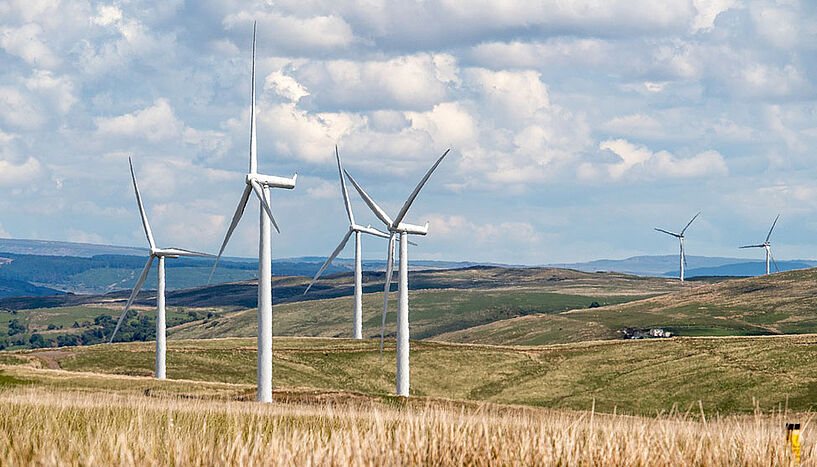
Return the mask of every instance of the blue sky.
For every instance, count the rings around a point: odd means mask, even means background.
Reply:
[[[428,166],[448,147],[453,148],[406,217],[411,223],[431,222],[430,232],[411,253],[412,258],[491,261],[534,264],[677,252],[676,242],[651,228],[679,229],[700,209],[704,214],[688,231],[687,254],[762,257],[735,247],[762,241],[777,212],[782,214],[773,241],[776,258],[817,258],[817,161],[812,150],[817,136],[815,89],[817,22],[811,2],[705,0],[677,1],[407,2],[357,1],[117,1],[1,0],[0,13],[0,236],[137,245],[145,244],[129,179],[127,156],[132,156],[158,244],[216,251],[241,193],[248,161],[249,76],[252,20],[258,20],[259,167],[264,173],[286,176],[299,172],[297,189],[274,193],[273,207],[283,232],[273,240],[274,257],[329,254],[346,229],[332,149],[337,142],[346,167],[387,210],[396,212]],[[254,200],[226,254],[252,257],[257,250],[257,204]],[[385,242],[368,238],[363,245],[365,258],[381,258]],[[360,222],[379,224],[354,193],[354,208]]]

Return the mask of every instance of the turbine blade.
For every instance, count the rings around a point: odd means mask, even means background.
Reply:
[[[450,149],[447,149],[432,166],[418,184],[405,203],[394,220],[393,227],[398,226],[407,213],[411,205],[418,195],[424,185],[441,162],[450,151]]]
[[[776,272],[780,272],[780,270],[771,252],[771,248],[769,251],[769,254],[773,264],[775,267]]]
[[[320,276],[343,249],[346,245],[353,232],[352,230],[349,230],[343,238],[340,243],[332,253],[323,264],[314,277],[304,292],[304,296]]]
[[[687,229],[701,213],[700,210],[689,222],[684,228],[681,232],[680,235],[683,236],[683,235]]]
[[[345,180],[343,175],[343,171],[341,161],[339,155],[338,149],[336,144],[335,148],[336,156],[341,184],[343,198],[348,217],[351,224],[355,224],[354,216],[352,210]]]
[[[225,238],[221,246],[208,279],[207,285],[209,285],[225,248],[232,234],[240,220],[246,207],[252,189],[248,184],[245,188],[226,234]]]
[[[390,217],[386,214],[384,210],[378,206],[370,196],[363,190],[349,173],[346,169],[344,172],[369,207],[378,218],[388,226],[392,226],[393,223]]]
[[[183,249],[179,248],[170,248],[166,249],[162,249],[161,252],[163,254],[176,256],[195,257],[202,257],[213,258],[216,256],[211,254]]]
[[[256,44],[256,24],[254,21],[253,28],[252,63],[251,92],[251,117],[250,140],[250,173],[254,174],[257,173],[257,147],[256,124],[255,101],[255,66]]]
[[[748,245],[739,247],[739,249],[754,248],[758,248],[765,247],[765,245],[761,244],[757,244],[759,245]]]
[[[658,228],[654,228],[654,230],[670,235],[675,237],[680,238],[680,235],[676,233],[672,232],[662,229]]]
[[[390,234],[371,227],[369,226],[367,227],[355,226],[355,230],[364,233],[378,237],[385,238],[389,238]]]
[[[109,343],[112,343],[115,336],[122,324],[132,304],[145,281],[150,269],[154,257],[151,254],[139,278],[136,283],[124,309],[110,338]]]
[[[382,317],[382,321],[380,341],[380,360],[382,363],[382,358],[384,342],[384,337],[386,321],[386,315],[388,304],[391,280],[392,279],[394,256],[395,234],[391,233],[389,240],[387,258],[387,264],[385,280],[384,295],[384,301]]]
[[[769,242],[770,237],[774,228],[775,228],[776,223],[778,220],[780,216],[780,214],[778,214],[774,221],[772,226],[767,236],[765,241],[768,242]]]
[[[155,248],[154,240],[151,229],[149,225],[148,220],[139,191],[131,158],[128,158],[130,167],[134,189],[136,196],[138,205],[140,212],[141,218],[147,239],[151,249]]]
[[[274,217],[267,199],[266,198],[264,191],[261,186],[257,181],[253,180],[252,179],[251,184],[253,190],[259,199],[260,202],[270,219],[273,226],[278,233],[280,233],[280,230]]]

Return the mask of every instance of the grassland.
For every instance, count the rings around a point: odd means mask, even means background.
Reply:
[[[558,412],[487,405],[468,406],[450,402],[428,400],[397,406],[361,398],[264,405],[240,402],[110,394],[93,395],[71,392],[17,388],[0,394],[0,462],[7,465],[357,465],[786,465],[793,459],[781,435],[782,416],[729,417],[700,422],[675,414],[654,419],[599,415],[592,412]],[[814,447],[807,444],[802,455],[808,463]]]
[[[763,407],[785,406],[804,411],[817,407],[817,336],[813,335],[792,336],[709,338],[684,338],[642,341],[613,341],[530,347],[501,347],[452,344],[424,341],[412,342],[411,389],[415,396],[529,405],[560,409],[586,409],[594,402],[598,411],[648,415],[695,406],[700,400],[707,412],[730,413],[752,413],[755,401]],[[394,342],[388,341],[382,364],[379,360],[377,340],[305,338],[279,338],[275,340],[274,381],[279,388],[308,388],[325,391],[345,391],[386,397],[394,391]],[[88,373],[150,377],[153,366],[153,343],[121,344],[0,353],[0,363],[7,363],[3,374],[24,379],[29,377],[13,372],[45,367]],[[255,384],[255,339],[212,339],[168,342],[168,377],[173,379],[241,385],[245,390]]]
[[[461,290],[451,289],[410,291],[412,336],[418,339],[430,338],[454,330],[467,328],[519,316],[538,314],[554,314],[577,308],[586,308],[594,302],[601,304],[615,304],[640,298],[634,295],[594,296],[544,292],[536,289],[519,288],[511,290]],[[274,308],[276,336],[343,337],[352,335],[351,320],[353,297],[337,298],[280,304]],[[252,337],[256,332],[256,309],[246,309],[217,318],[194,322],[168,330],[171,338]],[[363,324],[363,336],[380,336],[383,292],[365,294],[363,300],[364,319]],[[614,337],[609,333],[598,333],[591,325],[575,327],[553,338],[552,343]],[[395,331],[397,296],[392,292],[387,315],[387,335],[393,335]]]
[[[641,300],[590,309],[575,309],[556,314],[542,314],[489,323],[440,335],[437,339],[455,342],[531,345],[552,342],[554,331],[560,329],[579,329],[592,324],[597,330],[597,336],[610,335],[616,331],[628,327],[642,328],[661,327],[683,336],[739,336],[808,333],[817,332],[817,268],[779,273],[774,275],[724,281]]]
[[[411,272],[412,320],[415,337],[423,339],[453,331],[515,317],[536,314],[553,314],[597,304],[616,304],[690,287],[667,279],[638,277],[611,273],[595,274],[549,268],[520,269],[476,267],[455,270]],[[0,300],[0,306],[9,312],[0,314],[0,331],[14,319],[26,329],[7,340],[0,332],[0,349],[4,344],[15,348],[101,342],[100,334],[110,334],[111,329],[101,327],[106,321],[93,321],[104,316],[117,318],[128,294],[117,292],[94,296],[70,295],[55,297],[11,298]],[[256,284],[251,281],[168,292],[168,322],[170,338],[203,338],[254,335],[255,324]],[[307,296],[303,294],[309,279],[304,277],[273,277],[277,334],[291,336],[321,336],[338,337],[351,335],[352,277],[348,274],[336,274],[321,280]],[[368,273],[364,274],[365,336],[379,335],[383,273]],[[122,339],[152,339],[152,322],[154,315],[155,292],[147,291],[139,295],[134,310],[139,314],[130,320],[139,331],[119,333]],[[613,333],[595,326],[582,324],[560,332],[556,330],[547,343],[615,337]],[[396,300],[392,300],[388,321],[392,329],[396,308]],[[46,340],[35,343],[29,339],[33,333],[42,334]],[[78,339],[59,338],[71,334]],[[75,321],[81,329],[71,328]]]

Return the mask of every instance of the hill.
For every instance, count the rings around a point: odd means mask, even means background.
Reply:
[[[706,338],[678,338],[659,340],[591,342],[563,345],[521,347],[462,345],[423,341],[412,341],[411,366],[412,396],[519,404],[552,408],[585,410],[595,403],[596,411],[648,415],[675,410],[685,411],[701,402],[707,413],[753,413],[757,407],[768,408],[786,404],[789,410],[802,411],[813,410],[817,404],[817,335],[790,336]],[[275,338],[274,345],[274,384],[280,388],[309,388],[322,391],[339,391],[386,396],[394,390],[395,352],[393,340],[389,339],[382,363],[378,359],[378,340],[372,339]],[[129,343],[18,352],[0,352],[0,362],[9,366],[2,373],[23,380],[41,380],[43,376],[31,376],[31,367],[57,368],[78,373],[46,375],[50,385],[69,384],[98,390],[106,387],[106,382],[81,383],[82,373],[145,376],[153,374],[153,343]],[[168,340],[168,377],[172,379],[244,385],[251,388],[256,378],[256,339],[214,339],[202,340]],[[155,382],[156,388],[172,384]],[[54,382],[67,377],[68,382]]]
[[[576,308],[624,302],[696,286],[662,278],[644,278],[612,273],[587,273],[549,268],[510,268],[475,267],[455,270],[410,271],[413,337],[428,338],[454,330],[507,318],[538,313],[557,313]],[[0,308],[9,312],[0,314],[0,328],[12,332],[12,322],[16,319],[18,332],[9,336],[7,345],[22,346],[102,342],[105,335],[109,336],[127,297],[127,291],[100,295],[72,295],[0,299]],[[257,289],[255,282],[248,281],[168,292],[167,294],[169,335],[181,338],[248,336],[255,332]],[[273,277],[275,330],[280,335],[321,336],[346,336],[350,331],[349,311],[352,307],[352,274],[344,273],[327,276],[316,284],[308,295],[302,295],[310,279],[303,277]],[[146,290],[137,297],[135,311],[118,336],[124,340],[153,339],[155,293]],[[364,334],[379,335],[384,273],[366,272],[364,276]],[[565,340],[599,338],[597,334],[581,330],[574,335],[564,332]],[[31,337],[39,333],[44,340],[33,344]],[[389,316],[389,324],[394,320],[394,311]],[[392,311],[397,300],[391,300]],[[0,347],[4,339],[0,332]]]
[[[589,272],[602,271],[612,271],[629,274],[655,276],[678,277],[679,273],[678,255],[648,255],[646,256],[637,256],[619,260],[606,259],[577,263],[567,263],[553,264],[549,266],[566,268]],[[686,277],[691,278],[697,276],[731,276],[742,277],[758,275],[765,273],[765,260],[748,260],[744,258],[692,256],[687,255],[688,265],[685,271]],[[780,271],[785,271],[816,267],[817,261],[811,260],[782,260],[777,262]]]
[[[603,334],[612,337],[617,331],[628,327],[639,328],[663,328],[684,336],[787,334],[817,332],[817,268],[749,278],[728,280],[642,300],[591,309],[572,310],[552,315],[528,316],[490,323],[482,326],[455,331],[439,336],[438,339],[459,342],[515,344],[533,344],[550,342],[552,328],[565,327],[595,326]]]

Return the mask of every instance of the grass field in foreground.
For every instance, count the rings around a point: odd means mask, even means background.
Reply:
[[[272,404],[110,394],[94,394],[25,388],[0,391],[0,463],[7,465],[444,465],[786,465],[792,460],[780,427],[792,417],[773,416],[727,417],[698,422],[678,414],[653,418],[602,415],[591,412],[563,412],[484,405],[469,405],[427,400],[397,406],[360,398],[306,403]],[[801,458],[808,464],[814,447],[807,436]],[[810,417],[800,417],[808,434]]]
[[[413,340],[411,358],[411,390],[413,395],[585,410],[595,402],[598,411],[648,415],[696,406],[700,400],[709,413],[752,413],[755,399],[761,407],[787,406],[794,410],[810,410],[817,405],[817,335],[723,338],[687,338],[635,341],[611,341],[535,347],[502,347],[462,345]],[[378,340],[306,338],[275,338],[274,380],[275,386],[349,391],[380,396],[394,393],[394,341],[388,341],[383,363],[378,360]],[[154,362],[153,343],[130,343],[59,349],[0,353],[5,376],[26,380],[14,371],[34,371],[24,365],[59,368],[76,372],[89,372],[150,377]],[[168,341],[168,378],[237,384],[247,391],[256,381],[255,339]]]

